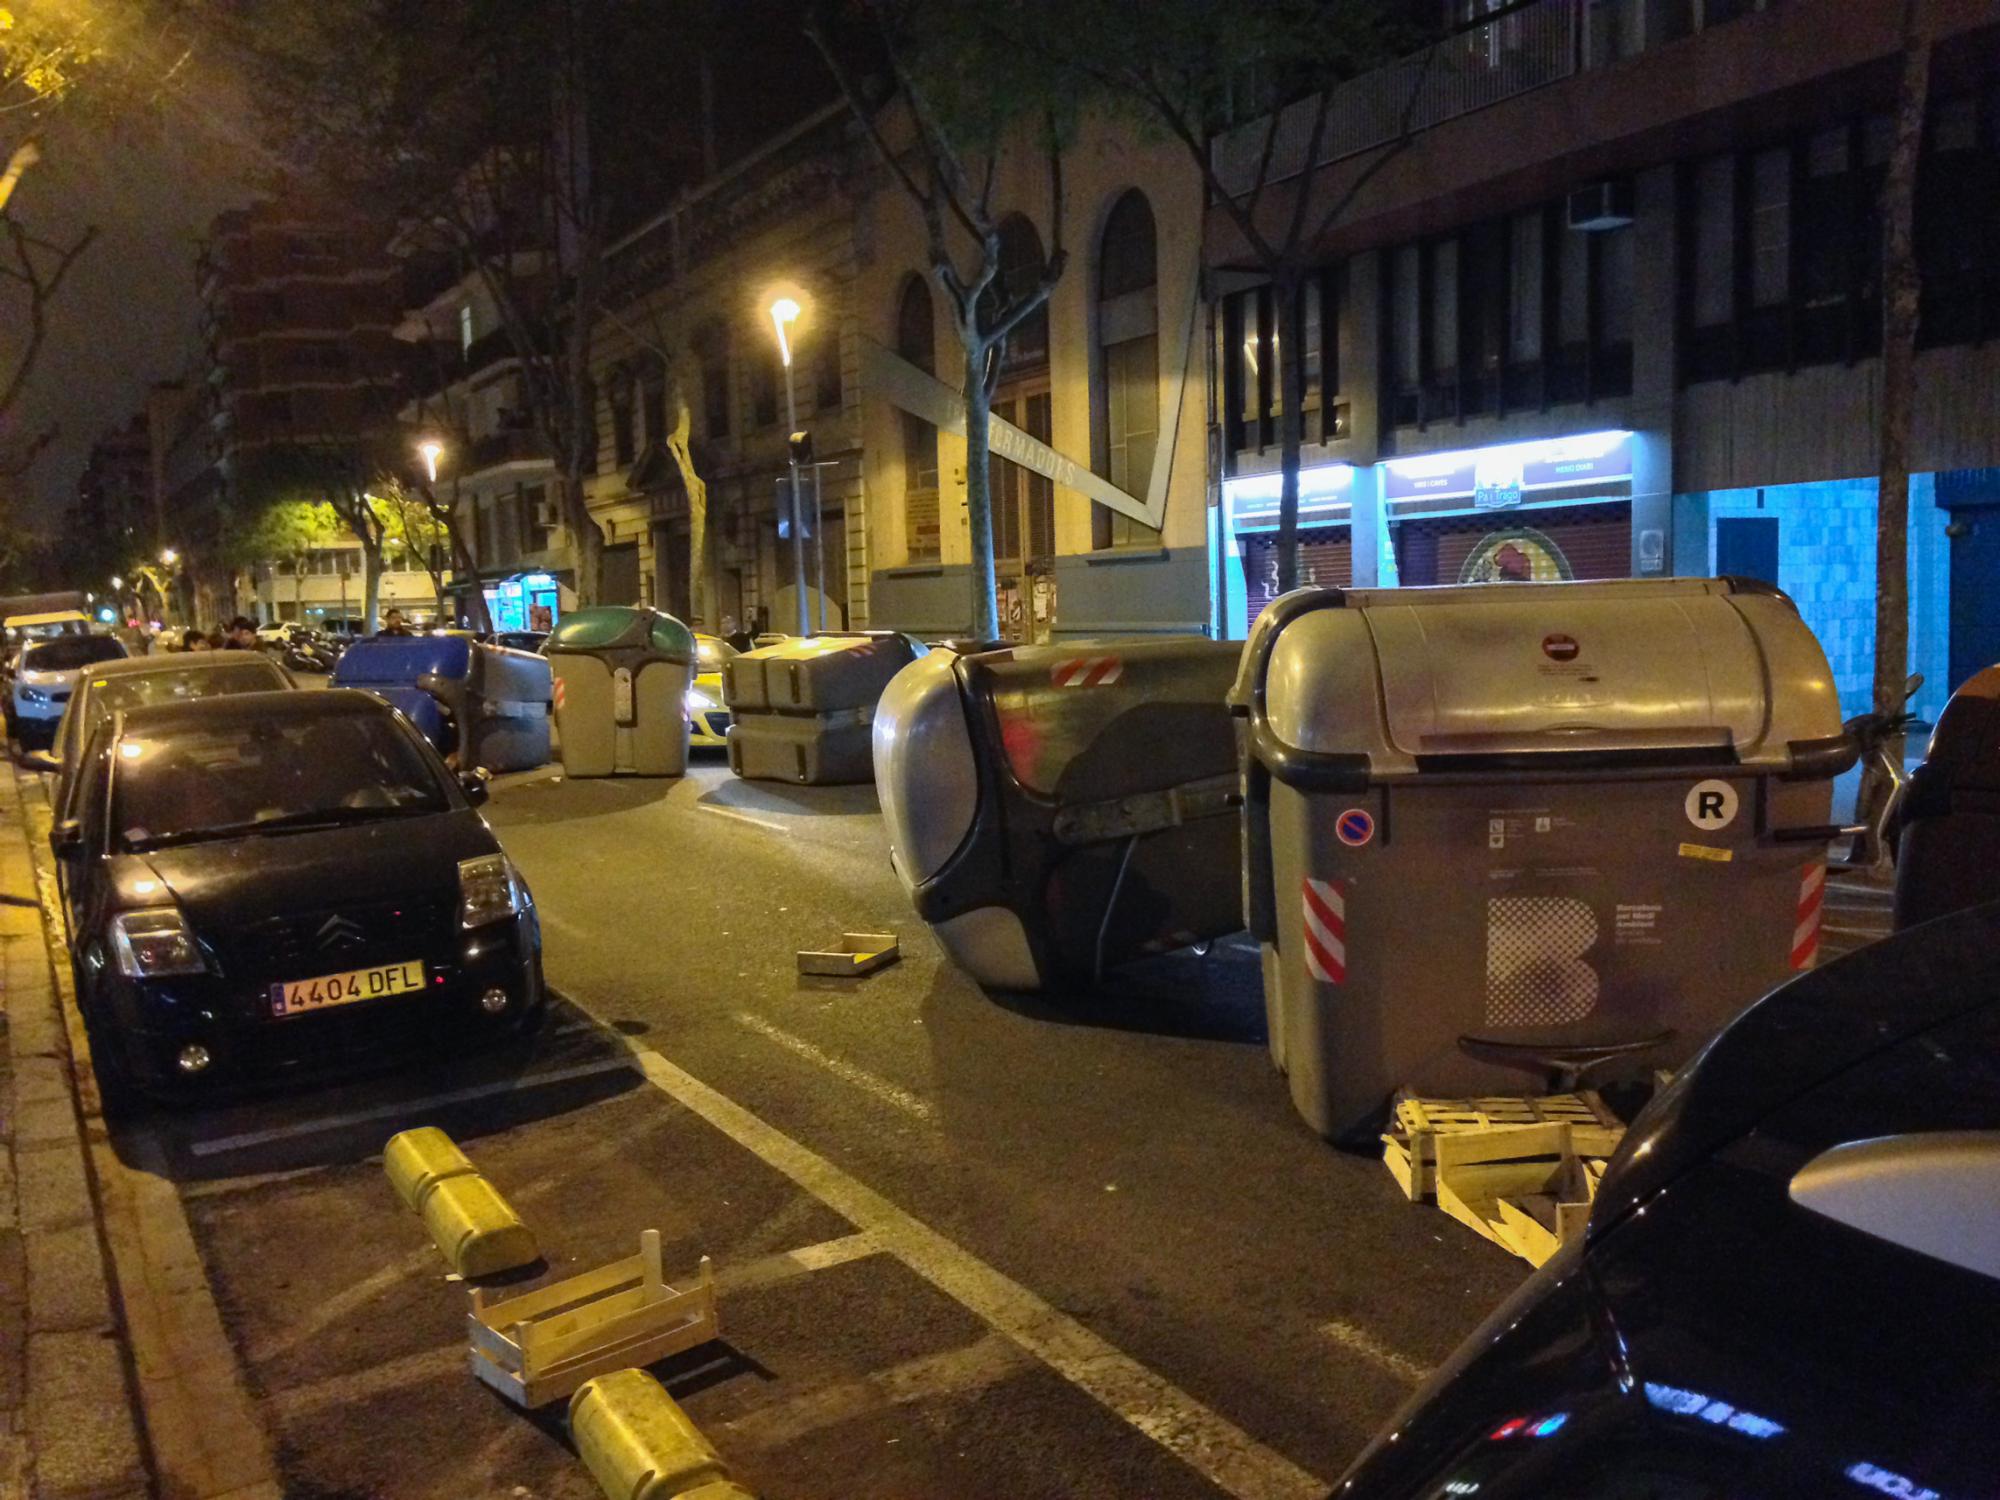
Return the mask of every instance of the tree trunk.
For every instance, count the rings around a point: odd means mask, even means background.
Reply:
[[[961,334],[965,349],[966,489],[971,555],[971,636],[981,642],[999,639],[990,466],[990,397],[986,383],[987,343],[968,327]]]
[[[575,568],[575,587],[580,606],[589,607],[606,601],[602,600],[603,561],[605,544],[601,529],[589,513],[584,481],[580,475],[564,475],[561,480],[563,518],[568,531]]]
[[[1878,713],[1891,714],[1902,708],[1909,669],[1908,519],[1914,352],[1920,311],[1920,282],[1913,235],[1914,204],[1929,83],[1931,41],[1924,0],[1904,0],[1902,29],[1904,56],[1897,104],[1895,140],[1884,185],[1882,396],[1876,561],[1876,634],[1872,705]],[[1871,811],[1888,791],[1871,767],[1860,803]],[[1900,736],[1887,749],[1899,761],[1904,745]]]
[[[697,628],[717,631],[720,625],[714,609],[713,551],[710,540],[707,485],[695,467],[689,443],[692,412],[677,387],[675,394],[675,421],[667,437],[667,448],[675,462],[687,496],[689,520],[689,624]]]
[[[382,577],[382,548],[379,540],[363,538],[361,548],[363,564],[362,582],[364,634],[373,635],[379,631],[379,608]]]
[[[1304,281],[1296,272],[1286,271],[1274,283],[1274,296],[1277,300],[1280,335],[1277,361],[1281,398],[1280,433],[1281,459],[1281,493],[1277,540],[1279,593],[1289,592],[1299,586],[1299,508],[1301,453],[1303,440],[1304,340]]]

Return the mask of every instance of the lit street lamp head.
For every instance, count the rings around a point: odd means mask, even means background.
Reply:
[[[172,548],[167,548],[160,553],[160,562],[171,569],[178,561],[178,552]]]
[[[438,470],[438,460],[443,451],[443,444],[435,439],[426,439],[417,444],[417,450],[425,462],[428,482],[436,483]]]
[[[122,589],[124,582],[121,575],[113,575],[109,580],[111,588],[115,591]]]
[[[769,309],[775,328],[783,363],[789,368],[791,361],[791,351],[787,333],[787,325],[797,320],[801,315],[801,307],[797,300],[789,296],[780,296],[772,302]]]

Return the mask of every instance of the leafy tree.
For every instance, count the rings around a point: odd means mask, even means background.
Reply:
[[[447,572],[444,561],[450,540],[434,497],[428,496],[423,486],[407,486],[394,475],[380,476],[371,497],[373,508],[382,519],[385,541],[409,558],[414,558],[430,579],[434,594],[442,606]]]
[[[983,0],[854,0],[868,28],[858,40],[839,31],[841,16],[824,3],[814,11],[808,29],[883,164],[923,217],[930,273],[944,295],[963,356],[962,390],[966,432],[966,497],[970,532],[973,635],[989,639],[999,634],[993,535],[990,451],[991,407],[1009,335],[1046,304],[1065,267],[1062,153],[1073,123],[1075,93],[985,21]],[[1038,277],[1010,286],[1002,273],[1002,240],[992,192],[1001,155],[1026,135],[1045,157],[1050,196],[1050,253]],[[885,102],[872,97],[857,53],[885,69],[914,138],[914,150],[901,151],[884,129]]]
[[[991,49],[1012,50],[1050,71],[1057,86],[1081,92],[1181,144],[1204,184],[1208,211],[1225,218],[1250,268],[1269,276],[1279,329],[1281,500],[1278,551],[1280,589],[1289,590],[1298,583],[1298,508],[1303,422],[1306,289],[1322,255],[1319,246],[1381,169],[1405,149],[1438,52],[1437,40],[1408,24],[1414,8],[1391,0],[1146,0],[1014,0],[977,8]],[[1329,130],[1334,83],[1415,49],[1420,49],[1395,86],[1396,127],[1387,140],[1368,149],[1361,166],[1338,191],[1317,196],[1309,186]],[[1219,172],[1210,148],[1218,133],[1261,112],[1264,117],[1254,170],[1243,180]],[[1281,123],[1303,123],[1303,153],[1291,161],[1281,149]],[[1304,114],[1281,110],[1296,100]]]
[[[308,554],[327,545],[341,530],[339,519],[329,504],[309,498],[281,498],[268,501],[245,527],[232,528],[224,555],[233,568],[280,560],[292,563],[295,617],[303,618],[303,578]]]

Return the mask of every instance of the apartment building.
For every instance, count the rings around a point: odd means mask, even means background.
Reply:
[[[1900,5],[1884,0],[1538,0],[1501,7],[1455,0],[1456,31],[1433,51],[1333,87],[1319,161],[1303,161],[1314,98],[1278,117],[1270,213],[1301,191],[1326,204],[1374,171],[1318,248],[1324,266],[1308,309],[1304,531],[1306,573],[1321,583],[1422,584],[1478,579],[1732,573],[1764,577],[1790,592],[1828,650],[1848,709],[1865,706],[1873,656],[1875,478],[1880,388],[1880,199],[1900,57]],[[1983,0],[1935,0],[1937,43],[1916,220],[1924,288],[1911,510],[1913,653],[1929,711],[1976,666],[2000,658],[2000,260],[2000,13]],[[1238,635],[1275,585],[1276,335],[1269,288],[1226,286],[1215,317],[1222,490],[1216,573],[1225,631]],[[1265,129],[1254,121],[1214,143],[1217,170],[1237,185],[1253,180]],[[1210,218],[1210,263],[1242,263],[1230,226]]]

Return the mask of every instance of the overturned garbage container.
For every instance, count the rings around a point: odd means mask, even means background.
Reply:
[[[479,767],[495,773],[531,769],[549,761],[552,678],[548,661],[533,654],[480,643],[459,634],[427,636],[380,636],[357,642],[343,654],[330,679],[330,686],[363,689],[385,699],[411,719],[442,754],[455,754],[462,768]]]
[[[1522,1093],[1544,1076],[1570,1084],[1594,1065],[1601,1079],[1683,1062],[1723,1021],[1816,956],[1832,776],[1852,762],[1825,653],[1787,598],[1767,585],[1723,578],[1377,590],[1304,589],[1274,601],[1254,628],[1230,702],[1239,719],[1244,771],[1244,896],[1248,926],[1263,950],[1270,1047],[1304,1119],[1328,1137],[1360,1132],[1399,1086],[1443,1096]]]
[[[680,776],[686,772],[689,730],[686,703],[696,650],[693,635],[681,621],[648,607],[605,606],[572,611],[559,622],[543,646],[554,673],[556,731],[564,773],[573,778],[617,775]]]
[[[1234,741],[1226,699],[1241,647],[1190,637],[994,650],[966,655],[940,650],[902,671],[883,696],[873,729],[876,778],[899,880],[954,962],[990,989],[1023,990],[1089,985],[1117,965],[1241,929]]]
[[[1976,673],[1953,694],[1933,731],[1923,764],[1913,774],[1901,805],[1894,899],[1895,924],[1898,929],[2000,898],[2000,759],[2000,665]]]
[[[727,749],[732,770],[740,777],[808,784],[864,783],[871,778],[870,734],[878,700],[891,678],[927,650],[922,644],[900,633],[882,631],[825,634],[792,638],[731,657],[723,666],[722,688],[731,717]]]

